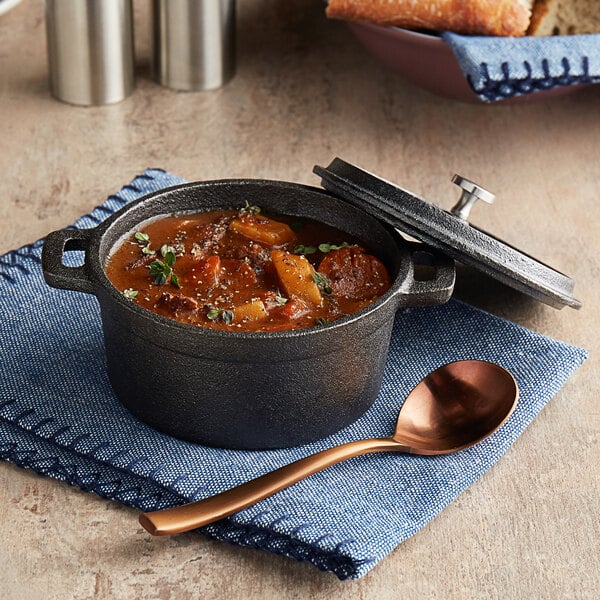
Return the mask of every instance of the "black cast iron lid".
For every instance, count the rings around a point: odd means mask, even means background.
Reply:
[[[322,178],[322,186],[336,195],[376,216],[381,220],[415,238],[443,251],[456,260],[473,267],[522,292],[558,309],[568,306],[578,309],[582,304],[573,297],[574,281],[568,277],[487,233],[469,224],[467,218],[471,207],[478,200],[494,202],[494,195],[468,180],[456,175],[452,180],[464,190],[459,202],[449,213],[399,187],[336,157],[327,168],[315,166],[313,171]]]

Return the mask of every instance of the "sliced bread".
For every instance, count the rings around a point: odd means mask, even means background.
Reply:
[[[382,25],[393,25],[409,29],[441,31],[452,31],[458,33],[478,35],[521,36],[525,34],[530,23],[532,0],[328,0],[327,17],[346,20],[371,22]]]
[[[531,23],[528,31],[528,35],[542,36],[584,34],[600,32],[600,0],[537,0],[533,8]]]

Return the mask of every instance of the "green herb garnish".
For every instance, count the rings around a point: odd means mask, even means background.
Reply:
[[[278,294],[274,297],[274,300],[278,307],[279,306],[284,306],[288,301],[288,299]]]
[[[343,242],[341,245],[326,243],[322,243],[317,246],[307,246],[300,244],[295,246],[293,252],[294,254],[305,255],[313,254],[319,251],[325,254],[333,250],[338,250],[342,248],[348,247],[351,245],[347,242]]]
[[[299,255],[303,255],[312,254],[316,253],[317,249],[317,247],[313,246],[307,246],[300,244],[294,247],[293,253]]]
[[[137,232],[136,232],[134,236],[137,241],[143,244],[145,244],[149,243],[149,235],[145,233],[139,231]]]
[[[328,295],[330,295],[332,292],[331,282],[329,280],[324,274],[319,272],[315,272],[312,276],[312,278],[322,292]]]
[[[245,204],[245,206],[240,209],[238,213],[246,213],[255,215],[260,213],[261,212],[261,208],[259,206],[255,205],[250,205],[246,199]]]
[[[327,319],[322,317],[319,317],[315,319],[315,325],[319,325],[323,326],[328,324],[331,322]]]
[[[143,232],[137,231],[139,232],[135,232],[134,236],[136,240],[141,247],[142,253],[146,255],[155,255],[156,251],[150,248],[150,240],[149,235]]]
[[[166,259],[168,254],[172,254],[173,256],[173,264],[175,260],[175,251],[173,247],[166,244],[165,244],[161,246],[160,251],[161,255]]]
[[[123,295],[127,298],[131,300],[135,299],[137,296],[139,292],[138,290],[134,290],[134,289],[129,288],[122,291]]]
[[[171,247],[164,245],[161,248],[161,253],[164,259],[164,261],[158,259],[149,264],[149,274],[153,279],[153,283],[157,285],[163,285],[169,280],[173,286],[179,289],[181,288],[178,277],[174,272],[172,268],[176,261],[176,256]]]
[[[207,318],[212,321],[222,320],[224,323],[229,324],[233,321],[234,315],[233,311],[221,309],[213,308],[207,312]]]
[[[318,249],[323,253],[327,253],[333,250],[338,250],[342,248],[349,247],[350,243],[344,242],[340,245],[325,243],[319,244]]]

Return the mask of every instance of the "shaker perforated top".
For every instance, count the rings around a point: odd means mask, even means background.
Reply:
[[[582,305],[573,295],[574,281],[568,277],[488,233],[470,224],[467,219],[471,207],[477,199],[492,203],[495,196],[467,179],[455,175],[452,181],[464,189],[459,203],[448,212],[416,196],[404,189],[342,160],[336,157],[327,167],[314,166],[313,171],[322,178],[323,188],[416,239],[442,251],[459,262],[472,267],[521,292],[558,309],[568,306],[578,309]]]

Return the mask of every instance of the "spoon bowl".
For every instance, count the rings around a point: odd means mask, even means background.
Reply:
[[[468,360],[445,364],[427,375],[409,394],[400,410],[394,434],[387,438],[373,438],[346,443],[311,455],[214,496],[195,502],[167,509],[141,514],[139,519],[142,526],[153,535],[168,535],[193,530],[235,513],[294,484],[302,479],[339,462],[364,454],[387,451],[429,456],[447,454],[470,447],[492,434],[509,418],[518,401],[518,386],[512,375],[499,365],[480,360]]]
[[[408,395],[399,413],[395,431],[392,437],[395,441],[409,447],[412,454],[431,455],[447,454],[469,447],[487,437],[501,426],[514,410],[518,396],[518,389],[515,380],[504,368],[492,363],[476,360],[449,363],[428,374]]]

